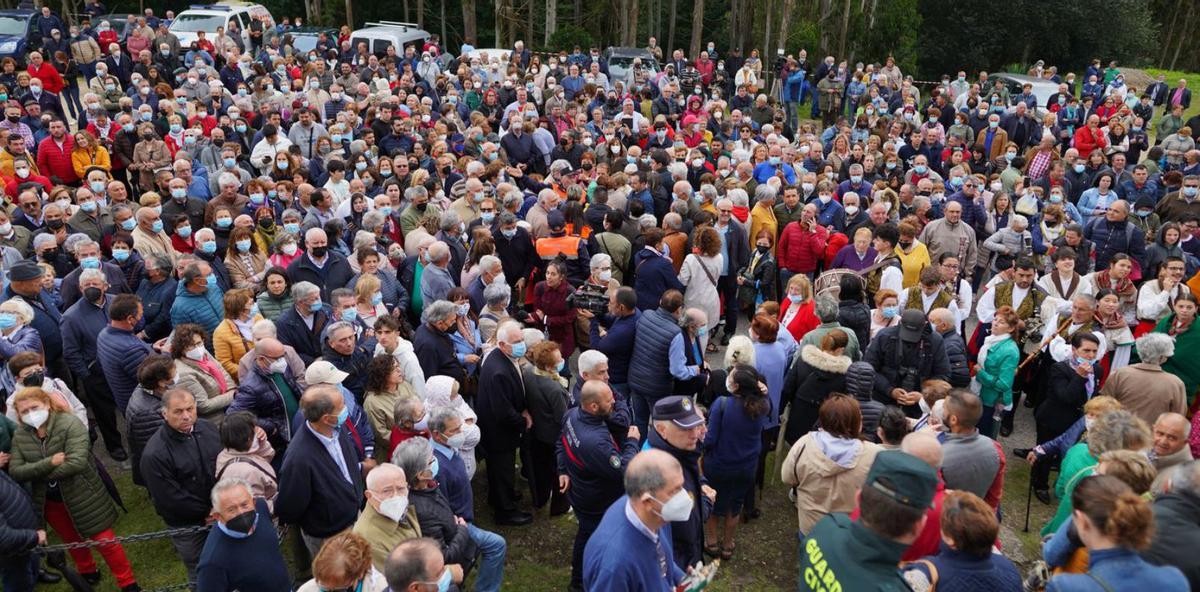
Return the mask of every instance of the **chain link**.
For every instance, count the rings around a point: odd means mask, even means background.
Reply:
[[[78,542],[44,546],[34,549],[33,553],[44,555],[54,551],[69,551],[83,549],[87,549],[115,544],[131,543],[170,537],[178,535],[205,532],[211,529],[211,525],[204,525],[149,532],[117,537],[103,540],[87,540]]]

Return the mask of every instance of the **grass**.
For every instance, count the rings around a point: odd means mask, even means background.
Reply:
[[[1157,69],[1152,68],[1143,70],[1146,74],[1152,76],[1156,82],[1158,74],[1164,74],[1166,83],[1171,89],[1175,88],[1179,79],[1186,79],[1188,88],[1192,90],[1193,99],[1189,108],[1184,111],[1183,118],[1185,122],[1191,117],[1200,113],[1200,102],[1197,98],[1200,91],[1200,73],[1187,72]],[[1158,108],[1152,126],[1156,127],[1157,123],[1163,112],[1164,108]],[[1139,88],[1138,93],[1142,93],[1145,89]]]

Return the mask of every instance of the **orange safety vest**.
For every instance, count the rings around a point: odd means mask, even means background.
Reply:
[[[535,248],[538,255],[543,261],[548,262],[552,260],[561,254],[568,260],[576,260],[579,256],[579,251],[580,237],[568,234],[557,237],[553,236],[538,239],[535,244]]]

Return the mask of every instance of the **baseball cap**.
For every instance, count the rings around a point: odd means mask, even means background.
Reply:
[[[929,508],[933,501],[937,484],[937,476],[932,467],[927,463],[912,455],[901,451],[890,450],[879,453],[871,467],[864,483],[864,488],[871,488],[904,505],[919,509]]]
[[[321,384],[339,384],[347,378],[349,374],[338,369],[331,363],[322,359],[311,364],[305,373],[305,380],[308,385]]]
[[[547,217],[547,224],[550,229],[560,229],[565,228],[566,222],[565,217],[561,211],[557,210],[552,210]]]
[[[30,261],[19,261],[11,266],[8,272],[10,281],[27,281],[41,278],[45,271],[38,265]]]
[[[704,422],[703,418],[697,413],[694,402],[689,398],[684,396],[668,396],[656,402],[652,413],[652,419],[656,421],[671,421],[681,428],[688,429],[695,427]]]
[[[926,318],[924,313],[918,309],[906,309],[901,316],[899,334],[901,341],[911,343],[919,341],[920,337],[924,332],[926,325]]]

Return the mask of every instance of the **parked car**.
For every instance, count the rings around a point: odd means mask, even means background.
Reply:
[[[34,19],[35,11],[30,9],[14,9],[12,10],[0,10],[0,58],[9,57],[15,59],[19,66],[23,67],[25,63],[25,56],[30,51],[41,47],[41,37],[37,30]]]
[[[601,56],[601,61],[607,65],[607,75],[610,82],[623,81],[627,84],[632,80],[631,71],[634,60],[639,59],[643,69],[648,69],[651,74],[657,74],[661,69],[659,63],[648,50],[642,48],[628,47],[610,47],[605,49]]]
[[[403,54],[403,48],[409,45],[415,45],[419,51],[431,34],[419,28],[417,24],[391,21],[368,22],[365,27],[352,32],[350,39],[352,51],[356,51],[360,43],[366,43],[369,52],[379,56],[386,55],[388,47],[396,47],[396,54]]]
[[[202,4],[194,5],[178,14],[171,24],[169,30],[176,35],[182,48],[186,50],[197,37],[198,32],[203,31],[210,40],[215,36],[218,26],[228,31],[230,23],[236,20],[246,45],[250,44],[249,32],[251,19],[266,16],[270,27],[274,27],[274,21],[269,11],[262,5],[234,2],[219,4]]]
[[[301,54],[306,54],[314,49],[317,44],[321,33],[325,33],[329,39],[333,40],[331,47],[337,48],[336,42],[338,35],[338,30],[333,28],[310,26],[305,26],[300,28],[294,28],[290,29],[285,33],[292,37],[292,46]]]
[[[1007,106],[1011,112],[1017,101],[1016,97],[1023,92],[1023,87],[1026,83],[1031,84],[1033,94],[1037,100],[1037,108],[1034,113],[1040,117],[1046,112],[1046,107],[1051,96],[1058,92],[1058,84],[1046,79],[1037,78],[1023,74],[1011,73],[999,73],[990,75],[994,79],[1002,80],[1009,93],[1010,98]]]

